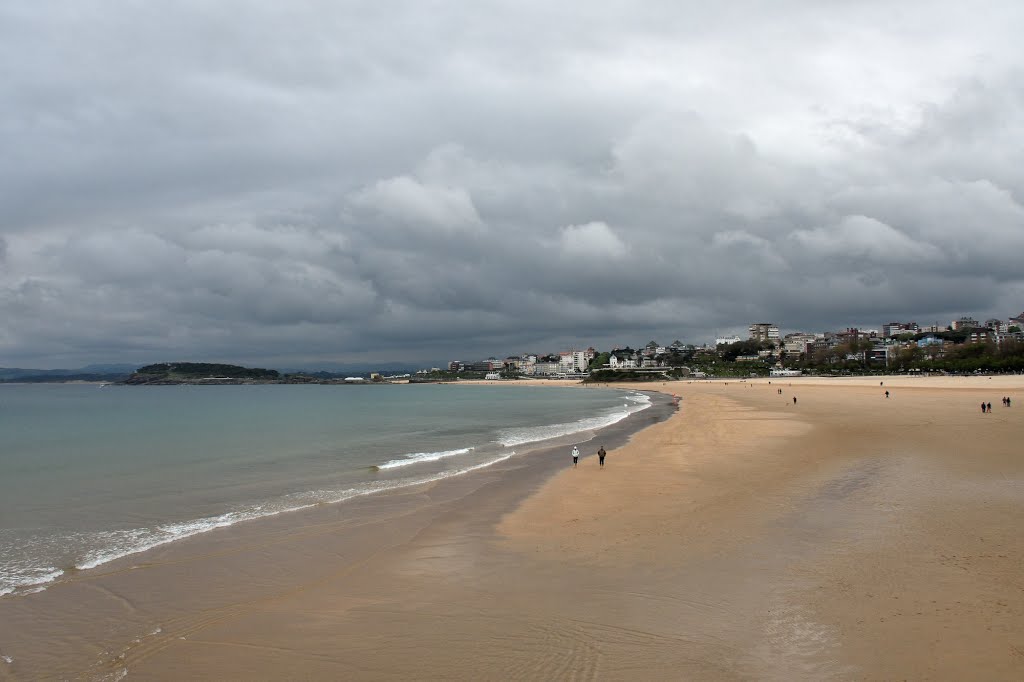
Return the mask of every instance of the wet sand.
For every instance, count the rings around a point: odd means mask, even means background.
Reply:
[[[1024,401],[1024,378],[886,379],[884,388],[871,379],[677,383],[651,387],[683,395],[682,408],[666,420],[652,409],[639,414],[651,425],[627,439],[636,422],[584,445],[579,469],[569,468],[568,448],[429,486],[234,527],[124,560],[32,596],[0,601],[0,652],[14,661],[0,666],[0,679],[127,677],[131,679],[646,679],[1024,679]],[[604,442],[610,454],[602,471],[593,452]],[[993,402],[993,414],[981,414],[980,401]],[[1004,394],[1016,399],[1013,408],[1000,404]]]
[[[685,404],[679,417],[643,432],[623,451],[610,454],[611,470],[584,469],[583,476],[560,475],[501,524],[508,547],[579,574],[581,591],[594,574],[616,577],[616,605],[596,621],[642,643],[593,636],[592,643],[600,653],[602,677],[662,679],[900,679],[1003,680],[1024,678],[1024,416],[1019,406],[1003,407],[1002,396],[1020,397],[1022,377],[918,380],[888,377],[881,380],[718,382],[684,385]],[[993,403],[992,414],[980,413],[981,400]]]

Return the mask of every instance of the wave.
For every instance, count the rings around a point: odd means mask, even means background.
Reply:
[[[499,431],[497,442],[506,447],[547,440],[573,434],[607,427],[651,406],[650,397],[644,394],[627,394],[626,399],[630,401],[622,406],[604,414],[585,418],[572,422],[530,427],[518,427]]]
[[[54,581],[64,574],[63,570],[54,567],[36,568],[32,566],[5,570],[0,573],[0,597],[14,593],[20,586],[38,586],[45,585]],[[41,588],[33,591],[40,591],[45,588]]]
[[[411,453],[406,455],[401,459],[392,460],[372,468],[376,470],[383,470],[397,468],[419,463],[437,461],[441,459],[464,454],[471,452],[474,448],[469,447],[452,450],[435,452],[427,452]]]
[[[258,505],[216,516],[140,528],[74,534],[66,539],[72,544],[80,544],[96,548],[87,552],[73,565],[76,570],[88,570],[121,558],[136,554],[176,541],[243,522],[306,509],[320,505],[333,504],[359,497],[401,488],[429,483],[479,470],[507,460],[515,455],[514,451],[472,465],[424,476],[371,482],[348,488],[315,490],[292,494],[268,504]],[[15,594],[29,594],[40,589],[26,589],[56,580],[66,572],[59,569],[26,569],[15,572],[0,571],[0,596]]]
[[[540,441],[608,426],[650,406],[651,402],[647,395],[638,393],[626,395],[622,405],[573,422],[531,427],[512,428],[498,431],[496,441],[506,448],[499,453],[476,455],[473,463],[458,460],[458,456],[471,453],[475,448],[467,447],[435,452],[413,452],[376,466],[377,470],[389,470],[394,479],[369,481],[331,489],[309,490],[279,497],[262,503],[238,507],[219,515],[141,527],[101,531],[83,531],[50,536],[20,536],[15,539],[22,557],[17,565],[3,560],[6,552],[0,551],[0,597],[22,595],[41,590],[75,570],[90,570],[119,559],[214,530],[243,522],[345,501],[357,497],[436,481],[472,472],[505,461],[517,453],[510,450],[516,445]],[[454,466],[447,471],[410,473],[417,468],[405,469],[412,465],[437,461],[453,457]],[[68,557],[66,564],[52,558],[58,554]],[[0,550],[9,543],[0,537]],[[25,553],[31,545],[33,551]]]

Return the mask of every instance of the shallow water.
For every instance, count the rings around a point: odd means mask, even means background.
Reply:
[[[442,385],[392,386],[294,386],[286,385],[133,387],[86,385],[0,385],[0,595],[37,588],[75,568],[91,568],[118,557],[234,523],[459,474],[484,467],[537,444],[592,431],[649,405],[642,394],[553,387],[476,386],[466,389]]]

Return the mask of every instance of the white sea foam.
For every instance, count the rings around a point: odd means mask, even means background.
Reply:
[[[406,455],[401,459],[392,460],[378,466],[377,469],[382,470],[402,467],[415,464],[435,461],[454,456],[466,454],[472,451],[475,448],[469,447],[459,449],[435,452],[425,452],[411,453]]]
[[[651,406],[650,398],[645,394],[629,394],[627,398],[630,402],[605,414],[585,418],[574,422],[562,423],[533,427],[524,427],[500,430],[497,442],[506,447],[547,440],[582,432],[606,427],[616,423],[639,411]]]
[[[119,682],[125,678],[128,674],[128,668],[121,668],[102,677],[98,678],[104,682]]]
[[[87,554],[75,567],[81,570],[95,568],[111,561],[152,549],[179,540],[242,522],[305,509],[321,504],[333,504],[359,497],[395,489],[428,483],[464,474],[491,466],[508,459],[516,453],[514,451],[473,465],[437,473],[429,476],[370,482],[359,486],[337,490],[314,490],[287,496],[277,505],[259,505],[243,511],[235,511],[218,516],[162,525],[156,528],[144,528],[94,533],[91,542],[100,544],[100,548]]]
[[[5,663],[10,664],[14,663],[13,662],[13,658],[9,656],[6,655],[0,656],[0,660],[1,658]]]
[[[142,528],[104,532],[93,534],[94,544],[101,545],[98,549],[87,554],[75,567],[81,570],[91,569],[114,560],[151,549],[179,540],[245,521],[309,507],[311,503],[291,507],[268,511],[261,505],[248,510],[230,512],[217,516],[161,525],[155,528]]]
[[[64,574],[62,570],[52,567],[41,568],[25,567],[13,567],[3,566],[0,572],[0,597],[14,593],[27,594],[42,591],[46,587],[41,587],[31,590],[19,592],[18,587],[30,585],[41,586],[52,582]]]

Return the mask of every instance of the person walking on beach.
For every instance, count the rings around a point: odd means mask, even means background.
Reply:
[[[796,405],[797,403],[797,399],[794,395],[793,400],[793,404]]]
[[[579,453],[578,447],[574,445],[571,453],[572,457],[573,465],[575,467],[578,465]]]
[[[602,469],[604,467],[605,459],[607,453],[606,453],[605,449],[602,444],[598,452],[599,461],[599,465]]]
[[[987,408],[986,409],[986,404],[987,403],[983,402],[981,404],[981,409],[982,413],[985,413]]]
[[[987,404],[987,411],[990,412],[991,412],[992,408],[992,404],[990,402],[988,403]]]
[[[885,393],[885,397],[888,398],[889,398],[890,394],[888,390],[886,390]]]

